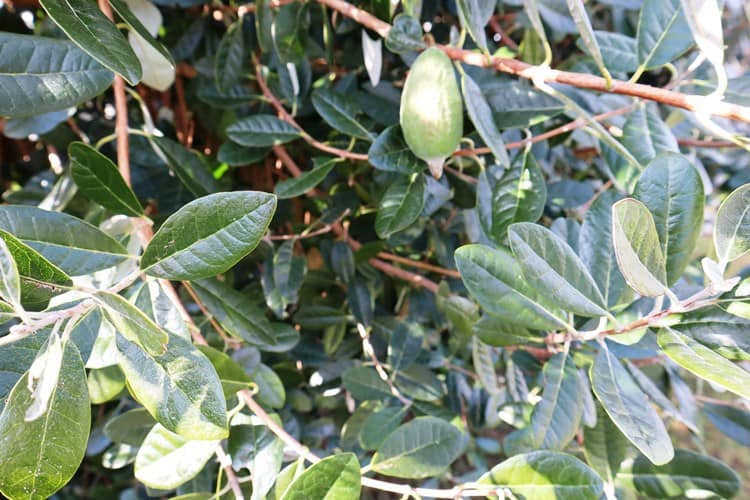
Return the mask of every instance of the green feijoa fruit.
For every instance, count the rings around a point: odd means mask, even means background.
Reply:
[[[463,115],[461,94],[455,77],[451,59],[439,49],[433,47],[420,54],[412,66],[404,86],[400,109],[400,122],[406,143],[416,156],[427,162],[433,175],[438,178],[442,173],[444,159],[452,154],[458,146],[462,136],[463,126]]]

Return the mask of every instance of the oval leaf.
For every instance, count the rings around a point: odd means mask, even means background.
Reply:
[[[538,294],[525,283],[521,270],[514,258],[507,251],[478,245],[467,245],[458,249],[455,254],[456,264],[465,285],[471,294],[487,312],[519,326],[537,329],[554,329],[566,325],[564,313],[555,307],[550,306],[539,298]]]
[[[604,316],[608,314],[604,300],[593,278],[570,246],[561,238],[545,227],[532,223],[516,223],[509,227],[509,238],[512,250],[527,282],[542,296],[568,310],[584,316]]]
[[[90,421],[90,407],[84,367],[75,343],[69,341],[64,346],[63,356],[58,382],[49,399],[47,411],[37,419],[26,423],[24,416],[32,403],[32,394],[28,388],[28,372],[16,383],[0,416],[0,459],[0,491],[9,498],[47,498],[64,486],[75,474],[84,456],[89,435]]]
[[[737,474],[719,460],[687,450],[675,450],[675,458],[666,465],[655,466],[642,456],[626,462],[617,477],[618,481],[634,489],[642,495],[652,498],[709,498],[711,492],[721,498],[732,498],[740,491],[741,482]]]
[[[177,280],[206,278],[224,272],[232,267],[255,248],[265,233],[275,211],[276,199],[272,194],[251,191],[228,193],[217,193],[192,201],[168,218],[157,232],[141,258],[141,269],[147,274],[161,278]]]
[[[691,257],[702,226],[704,207],[704,196],[703,183],[696,168],[683,155],[663,153],[650,162],[641,175],[634,191],[634,196],[642,202],[652,214],[666,264],[667,285],[674,284],[682,275]]]
[[[714,228],[714,242],[718,258],[722,269],[730,262],[738,258],[750,250],[750,184],[745,184],[731,193],[722,203],[718,211]]]
[[[330,88],[319,88],[312,92],[312,103],[315,109],[322,118],[330,125],[337,130],[351,136],[371,141],[374,139],[373,134],[366,128],[362,125],[361,121],[356,117],[360,112],[359,107],[355,101],[346,96],[341,94]]]
[[[292,125],[272,115],[254,115],[238,121],[228,127],[227,132],[228,137],[234,142],[243,146],[252,147],[258,147],[280,145],[294,140],[300,137],[300,132]]]
[[[3,90],[0,102],[0,116],[23,117],[67,109],[100,94],[112,84],[112,73],[72,43],[61,40],[0,32],[0,86]]]
[[[41,0],[40,3],[49,16],[68,36],[73,42],[104,66],[121,75],[132,85],[138,84],[142,74],[142,69],[138,59],[125,38],[112,21],[107,18],[98,7],[96,3],[85,0]]]
[[[603,347],[599,352],[591,368],[590,375],[593,391],[613,422],[628,439],[645,455],[654,463],[660,465],[669,462],[674,456],[671,440],[661,419],[649,402],[646,396],[617,358],[607,349]]]
[[[615,203],[612,207],[613,231],[612,229],[613,244],[619,269],[630,287],[642,296],[661,296],[668,292],[666,284],[666,266],[653,216],[645,205],[635,199],[629,198]]]
[[[361,478],[359,462],[353,453],[343,453],[328,457],[315,464],[305,471],[290,484],[281,498],[282,500],[335,499],[356,498],[360,497],[361,483]]]
[[[128,387],[134,396],[161,425],[183,437],[196,440],[216,440],[228,437],[226,407],[221,383],[211,363],[200,351],[187,341],[177,336],[170,336],[168,349],[163,355],[153,356],[118,333],[116,339],[120,366],[126,376]]]
[[[148,434],[140,446],[135,460],[134,471],[136,479],[148,487],[165,490],[173,489],[185,483],[197,475],[214,455],[216,448],[219,444],[220,440],[189,440],[166,429],[161,424],[156,424]]]
[[[82,275],[113,266],[131,258],[121,244],[94,226],[73,216],[60,212],[48,211],[33,207],[10,205],[0,207],[0,229],[10,233],[37,251],[67,274],[74,276]]]
[[[457,428],[444,420],[434,417],[427,416],[417,418],[401,426],[386,438],[373,457],[371,463],[371,468],[376,472],[389,476],[405,478],[423,478],[433,476],[442,472],[462,453],[466,445],[466,436]]]
[[[143,210],[134,192],[126,183],[120,173],[117,166],[108,158],[100,153],[95,149],[81,142],[72,142],[68,149],[73,179],[83,194],[93,201],[117,213],[137,217],[143,215]]]
[[[750,398],[750,373],[741,368],[705,346],[693,340],[670,328],[664,328],[659,331],[658,338],[659,345],[667,356],[680,366],[697,376],[709,381],[745,398]]]
[[[422,212],[424,205],[425,180],[422,174],[413,174],[410,180],[396,182],[389,187],[381,199],[375,222],[375,231],[379,237],[385,239],[397,232],[405,229],[415,222]]]
[[[548,451],[537,451],[515,456],[497,465],[479,479],[478,483],[508,487],[516,497],[540,500],[598,500],[603,492],[603,484],[601,478],[592,470],[573,456],[561,453]]]

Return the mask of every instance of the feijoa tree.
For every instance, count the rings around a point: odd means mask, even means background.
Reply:
[[[0,165],[4,191],[0,217],[0,492],[10,499],[63,498],[305,499],[493,497],[551,499],[742,497],[748,457],[729,460],[718,441],[750,447],[750,176],[749,7],[735,0],[401,0],[258,0],[253,3],[185,0],[6,0],[0,9]]]

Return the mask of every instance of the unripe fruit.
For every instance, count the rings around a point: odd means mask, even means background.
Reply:
[[[412,66],[404,87],[401,99],[400,122],[406,143],[416,156],[428,162],[431,173],[438,178],[442,173],[444,159],[452,154],[458,146],[463,133],[463,114],[461,94],[457,84],[451,60],[440,49],[432,47],[420,54]]]

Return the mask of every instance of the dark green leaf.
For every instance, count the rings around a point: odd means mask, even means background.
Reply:
[[[536,448],[556,450],[563,450],[575,436],[580,426],[583,408],[583,401],[578,378],[578,373],[571,356],[561,353],[551,358],[545,365],[543,370],[542,399],[537,403],[531,416],[530,428]]]
[[[243,19],[241,16],[238,21],[229,26],[218,47],[214,60],[214,74],[217,86],[220,91],[226,91],[241,81],[242,73],[245,56],[243,25]]]
[[[750,398],[750,373],[744,370],[705,346],[670,328],[664,328],[659,331],[658,338],[659,345],[667,356],[680,366],[699,377],[709,381],[745,398]]]
[[[292,141],[300,137],[300,133],[295,127],[284,121],[272,115],[253,115],[235,122],[227,128],[227,134],[231,140],[241,145],[249,147],[259,147],[279,145]]]
[[[342,382],[344,386],[352,395],[355,399],[364,400],[382,400],[393,396],[388,385],[378,374],[374,368],[359,366],[350,368],[343,373],[342,378]]]
[[[558,304],[563,308],[584,316],[607,316],[606,305],[595,281],[579,258],[565,241],[545,227],[531,223],[515,223],[509,227],[509,238],[513,252],[528,284],[552,303]]]
[[[210,313],[230,335],[240,338],[262,350],[278,352],[285,352],[298,342],[298,335],[292,337],[278,335],[272,324],[265,315],[264,311],[252,302],[248,297],[216,279],[206,279],[193,282],[192,286],[206,308]]]
[[[81,142],[72,142],[68,149],[71,165],[71,170],[73,178],[81,192],[93,201],[117,213],[137,217],[143,215],[143,209],[135,194],[125,182],[120,173],[117,166],[108,158],[93,148]]]
[[[598,500],[603,493],[603,484],[601,478],[592,470],[573,456],[557,452],[545,451],[536,451],[529,453],[515,456],[497,465],[479,479],[479,484],[492,484],[509,488],[513,494],[520,498],[527,498],[537,500]]]
[[[633,488],[639,493],[651,498],[707,498],[709,493],[715,494],[722,498],[732,498],[739,492],[741,484],[739,477],[728,466],[716,459],[687,450],[677,449],[673,461],[664,465],[656,466],[649,462],[646,457],[640,456],[633,460],[627,461],[618,476],[619,481]]]
[[[592,427],[584,426],[583,430],[584,442],[584,451],[586,459],[593,469],[609,484],[613,484],[628,449],[628,440],[620,431],[600,405],[596,405],[596,425]]]
[[[255,248],[267,229],[276,207],[276,198],[272,194],[250,191],[227,193],[218,193],[201,198],[189,203],[167,219],[157,232],[144,252],[140,266],[144,272],[155,277],[180,280],[205,278],[224,272],[232,267]]]
[[[379,237],[385,239],[397,232],[405,229],[417,220],[424,207],[424,200],[425,182],[422,174],[413,174],[409,180],[400,180],[391,185],[381,199],[375,222],[375,230]]]
[[[613,422],[627,438],[632,443],[655,464],[664,464],[670,461],[674,455],[671,440],[661,419],[655,411],[644,394],[621,363],[610,351],[603,347],[599,352],[591,368],[590,375],[593,391]]]
[[[251,148],[239,145],[230,141],[225,141],[220,147],[217,154],[217,158],[219,162],[225,163],[232,167],[241,166],[258,163],[268,156],[270,148],[266,147],[262,148]]]
[[[395,384],[404,395],[415,400],[436,402],[442,398],[445,394],[445,387],[435,373],[426,366],[415,364],[411,366],[403,369],[396,374],[395,380]]]
[[[359,436],[359,442],[363,449],[368,450],[376,450],[383,442],[401,423],[410,409],[407,407],[385,407],[367,416],[364,421]]]
[[[328,457],[313,465],[293,481],[288,487],[282,496],[282,500],[337,499],[356,498],[360,496],[361,484],[361,478],[359,462],[353,453],[344,453]]]
[[[501,128],[526,127],[543,122],[563,112],[566,108],[562,103],[553,97],[538,91],[531,85],[524,81],[513,80],[501,77],[495,77],[489,80],[479,82],[485,97],[493,111],[495,121]]]
[[[50,397],[47,410],[41,417],[29,422],[24,419],[32,401],[32,394],[28,388],[28,373],[19,379],[8,398],[0,418],[0,491],[9,498],[47,498],[64,486],[74,475],[84,456],[89,435],[90,421],[90,407],[84,367],[75,343],[69,341],[64,344],[62,363],[57,384]]]
[[[616,32],[600,31],[595,30],[593,34],[602,56],[608,68],[613,72],[632,73],[636,71],[638,65],[637,52],[637,41],[633,38]],[[582,49],[588,52],[582,38],[578,38],[577,45]]]
[[[112,73],[70,42],[59,40],[0,32],[0,95],[0,116],[23,117],[65,109],[97,96],[112,84]]]
[[[491,248],[480,245],[468,245],[460,248],[455,253],[456,263],[462,279],[468,290],[487,312],[518,326],[539,329],[552,329],[566,326],[565,315],[555,307],[549,305],[541,299],[535,290],[525,283],[520,267],[510,253],[504,250]]]
[[[142,72],[141,64],[126,39],[113,23],[102,12],[94,2],[83,0],[44,0],[40,3],[49,16],[68,36],[73,42],[104,66],[121,75],[132,85],[136,85],[141,78]]]
[[[662,120],[655,105],[645,105],[638,107],[630,113],[623,129],[622,143],[642,165],[646,165],[655,158],[657,154],[668,152],[679,153],[677,141],[669,128]]]
[[[120,365],[126,376],[128,386],[132,394],[162,426],[185,438],[195,440],[216,440],[228,437],[226,406],[220,381],[210,361],[190,343],[172,334],[169,340],[169,347],[163,355],[153,356],[118,333],[116,339]]]
[[[333,158],[322,158],[316,159],[314,168],[301,174],[300,176],[291,178],[278,182],[274,189],[275,195],[280,199],[296,198],[314,189],[317,185],[321,183],[337,164],[340,160]]]
[[[399,54],[413,51],[417,51],[425,48],[425,44],[422,39],[422,28],[418,19],[405,14],[399,14],[394,19],[385,41],[386,48],[390,51]]]
[[[397,172],[409,175],[415,172],[422,172],[427,164],[413,154],[404,139],[399,125],[395,125],[385,129],[377,138],[370,147],[368,153],[368,161],[377,169],[388,171]]]
[[[638,59],[641,66],[646,69],[657,68],[674,60],[688,49],[693,43],[689,28],[682,9],[681,0],[644,0],[641,8],[637,31]]]
[[[20,284],[20,301],[24,308],[34,311],[39,311],[46,308],[51,298],[66,291],[73,283],[69,276],[31,247],[7,232],[0,230],[0,237],[4,242],[9,253],[15,262]]]
[[[424,330],[418,323],[405,321],[398,324],[391,334],[388,350],[388,356],[387,361],[391,369],[395,371],[408,367],[414,362],[419,354],[424,338]]]
[[[500,318],[489,315],[485,315],[476,322],[473,327],[473,333],[486,344],[497,347],[513,346],[521,344],[543,343],[543,338],[530,331],[525,328],[510,324]]]
[[[312,103],[315,109],[322,118],[330,125],[337,130],[345,134],[370,141],[374,140],[374,136],[362,123],[357,117],[361,112],[357,103],[352,99],[345,95],[343,95],[330,88],[320,88],[312,92]]]
[[[619,195],[613,191],[608,191],[601,194],[593,203],[586,213],[579,235],[579,254],[582,261],[586,266],[602,293],[606,305],[611,308],[632,295],[618,266],[614,250],[612,234],[612,205],[619,199]]]
[[[461,81],[464,100],[468,114],[477,131],[484,141],[492,151],[497,163],[506,168],[510,165],[510,161],[505,146],[502,136],[495,124],[491,109],[479,87],[467,74],[463,74]],[[465,0],[465,3],[473,3],[476,8],[476,0]]]
[[[150,138],[165,157],[171,169],[179,179],[192,194],[198,197],[222,190],[214,178],[211,168],[203,156],[195,151],[186,148],[179,143],[165,137],[154,137]]]
[[[0,207],[0,229],[9,232],[40,253],[64,272],[72,276],[83,275],[118,264],[129,258],[127,251],[122,245],[95,227],[77,218],[64,213],[43,210],[33,207],[9,205]]]
[[[683,155],[664,153],[653,159],[642,173],[633,195],[646,206],[653,216],[662,251],[666,261],[667,285],[672,285],[681,277],[692,255],[702,224],[704,212],[704,200],[703,183],[695,167]]]
[[[442,472],[463,452],[467,441],[466,437],[458,428],[443,420],[435,417],[426,416],[416,418],[401,426],[388,436],[378,449],[371,461],[371,467],[375,472],[393,477],[410,478],[423,478],[433,476]]]
[[[704,413],[708,419],[718,430],[738,443],[742,445],[750,447],[750,412],[727,404],[723,404],[703,402],[702,407]]]
[[[547,196],[547,189],[542,172],[531,153],[524,152],[518,156],[508,170],[491,169],[480,173],[477,188],[477,211],[484,233],[497,244],[507,244],[508,228],[514,222],[536,222],[542,214]]]

